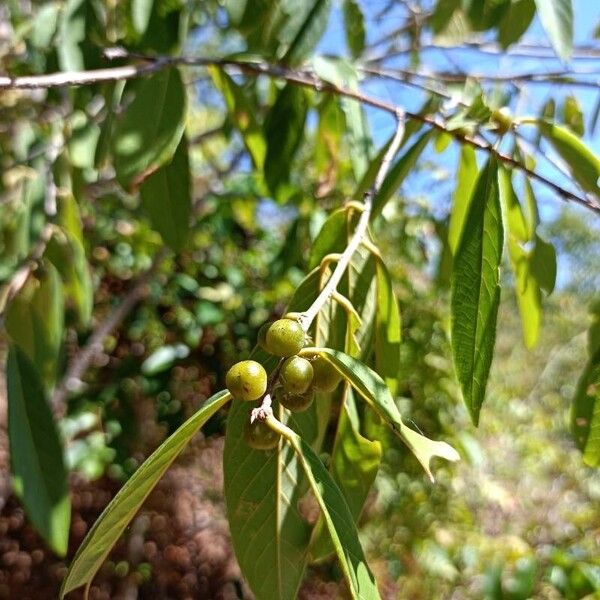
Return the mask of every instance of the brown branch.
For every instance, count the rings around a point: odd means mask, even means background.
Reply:
[[[148,283],[167,252],[164,248],[157,253],[149,269],[139,276],[114,310],[102,321],[98,325],[84,346],[78,351],[68,367],[62,379],[57,386],[52,397],[52,404],[55,412],[59,417],[64,414],[66,401],[69,394],[81,386],[83,377],[95,358],[102,353],[105,339],[120,325],[138,303],[145,298],[148,293]]]
[[[400,108],[394,104],[365,94],[361,91],[336,85],[319,78],[313,72],[259,62],[248,62],[232,59],[219,59],[188,57],[153,57],[130,53],[120,48],[108,50],[105,54],[110,58],[131,58],[144,60],[149,64],[145,66],[120,67],[116,69],[104,69],[96,71],[65,73],[27,77],[27,87],[54,87],[63,85],[77,85],[99,81],[93,74],[104,73],[104,81],[112,79],[108,76],[112,71],[113,79],[127,79],[175,65],[232,67],[245,74],[260,75],[283,79],[291,83],[308,87],[320,92],[327,92],[354,99],[361,103],[396,115]],[[453,137],[460,143],[467,144],[492,156],[504,163],[525,173],[531,178],[551,189],[565,201],[572,201],[600,214],[600,204],[595,198],[588,194],[580,196],[539,174],[512,157],[499,151],[490,144],[476,137],[463,135],[459,131],[449,129],[446,124],[432,116],[405,111],[406,117],[419,121]],[[0,78],[0,87],[12,87],[24,78]]]

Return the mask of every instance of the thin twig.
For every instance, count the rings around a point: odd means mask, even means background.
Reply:
[[[307,332],[316,316],[335,292],[356,250],[361,243],[367,231],[371,213],[373,198],[378,193],[389,170],[391,163],[399,148],[404,134],[404,123],[405,117],[404,112],[398,109],[396,113],[397,124],[395,134],[384,156],[372,186],[364,195],[364,209],[361,214],[353,235],[344,251],[340,257],[332,274],[327,283],[310,307],[299,315],[298,320],[304,331]]]
[[[129,53],[120,49],[110,55],[121,58],[128,57],[149,61],[148,70],[143,67],[129,67],[134,70],[123,75],[124,67],[94,71],[36,76],[24,78],[0,78],[0,88],[20,87],[55,87],[59,85],[77,85],[99,81],[93,74],[101,72],[105,74],[104,80],[126,79],[174,65],[234,67],[244,74],[264,75],[285,80],[291,83],[354,99],[366,105],[383,110],[395,115],[400,108],[394,104],[365,94],[360,91],[336,85],[319,78],[310,72],[257,62],[248,62],[232,59],[216,59],[189,57],[151,57]],[[452,136],[461,144],[468,144],[494,157],[498,160],[525,173],[531,178],[551,189],[563,200],[572,201],[600,214],[600,203],[590,194],[580,196],[527,167],[514,158],[499,151],[492,145],[480,139],[462,134],[459,130],[450,130],[445,123],[430,115],[405,111],[406,117],[419,121]],[[23,85],[23,79],[27,80],[27,85]],[[113,77],[107,76],[112,71]]]

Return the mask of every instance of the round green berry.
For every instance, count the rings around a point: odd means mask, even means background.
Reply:
[[[264,421],[257,419],[251,423],[250,420],[250,414],[245,424],[243,434],[244,439],[249,446],[255,449],[262,450],[268,450],[276,447],[279,440],[279,434],[269,427]]]
[[[265,335],[265,349],[270,353],[276,356],[283,357],[288,357],[296,354],[305,346],[305,334],[298,322],[294,320],[284,318],[276,321],[269,326]]]
[[[226,386],[235,400],[254,401],[263,396],[267,387],[267,373],[260,363],[252,360],[245,360],[237,363],[230,368],[226,375]]]
[[[320,356],[318,356],[312,361],[313,373],[313,385],[318,391],[327,392],[332,392],[339,384],[342,378],[340,374],[330,363]]]
[[[302,412],[309,408],[313,401],[315,396],[315,392],[314,388],[310,388],[306,392],[298,394],[288,393],[282,392],[278,397],[279,403],[292,412]]]
[[[313,368],[310,361],[298,356],[292,356],[283,362],[280,373],[280,381],[285,392],[299,394],[306,392],[312,383],[313,375]]]

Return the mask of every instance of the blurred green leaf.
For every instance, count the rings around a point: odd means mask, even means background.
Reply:
[[[63,7],[59,17],[58,34],[60,41],[57,47],[59,65],[62,71],[79,71],[85,69],[85,51],[88,44],[87,38],[88,20],[92,15],[92,4],[86,0],[67,0]]]
[[[150,21],[154,4],[154,0],[131,0],[131,17],[133,26],[136,32],[141,36],[145,33]]]
[[[279,93],[275,102],[265,119],[264,130],[267,146],[266,155],[264,164],[265,178],[273,194],[277,196],[277,191],[280,185],[288,182],[295,155],[302,140],[308,108],[308,100],[305,90],[298,86],[288,83]]]
[[[241,134],[245,145],[257,170],[263,170],[266,151],[266,143],[261,126],[257,122],[255,114],[257,111],[243,91],[226,72],[215,67],[209,67],[209,71],[215,85],[223,95],[227,108],[229,116]]]
[[[558,57],[564,62],[568,61],[572,53],[573,39],[573,13],[571,0],[535,0],[539,17],[543,27]]]
[[[544,123],[540,123],[540,130],[542,134],[551,144],[560,156],[564,160],[576,181],[584,190],[596,194],[600,194],[598,183],[600,176],[600,159],[591,149],[584,144],[582,140],[567,129],[559,125]]]
[[[73,196],[65,195],[58,200],[58,221],[62,227],[61,234],[53,236],[47,246],[45,255],[56,268],[62,278],[65,297],[76,309],[79,321],[83,327],[87,327],[91,320],[93,305],[93,285],[89,265],[85,253],[82,228],[78,205]]]
[[[17,346],[10,346],[6,368],[8,412],[8,426],[11,466],[16,494],[22,501],[31,523],[56,554],[64,556],[67,550],[71,508],[68,491],[67,474],[63,460],[62,446],[40,377],[35,367],[23,352]]]
[[[356,0],[344,0],[343,5],[343,14],[347,45],[353,58],[359,57],[363,52],[365,45],[365,30],[363,14],[359,4]]]
[[[291,65],[298,64],[313,50],[319,41],[327,26],[329,15],[331,8],[331,0],[305,0],[296,4],[295,11],[304,15],[304,19],[290,43],[288,48],[282,59],[283,62]],[[282,31],[287,34],[286,27]]]
[[[571,412],[571,431],[577,445],[583,453],[584,462],[591,466],[600,467],[600,334],[600,312],[592,315],[593,320],[588,332],[588,346],[589,358],[579,379],[572,403]]]
[[[500,21],[498,29],[498,41],[502,47],[506,49],[512,44],[518,42],[531,24],[535,15],[536,9],[534,0],[511,0],[508,9]]]
[[[396,393],[398,386],[398,374],[400,370],[400,355],[401,325],[400,312],[394,292],[391,277],[382,259],[378,259],[376,263],[377,277],[377,300],[375,342],[375,362],[376,370],[383,378],[392,395]]]
[[[433,477],[430,468],[430,462],[433,457],[440,457],[452,461],[459,460],[459,456],[455,449],[445,442],[439,442],[431,440],[407,427],[402,420],[401,415],[389,391],[381,377],[362,362],[342,352],[328,348],[311,348],[303,350],[308,354],[318,354],[333,365],[352,386],[404,442],[413,453],[432,481]]]
[[[455,190],[453,194],[452,209],[450,217],[448,236],[448,242],[453,255],[457,251],[470,207],[473,190],[477,177],[478,170],[475,151],[472,147],[465,144],[461,149]]]
[[[206,421],[230,400],[230,394],[226,391],[221,391],[209,398],[197,412],[155,450],[120,490],[96,521],[81,545],[72,561],[67,575],[63,581],[60,594],[61,600],[69,592],[92,581],[111,549],[135,515],[151,491],[168,468]]]
[[[286,428],[285,437],[296,453],[320,508],[336,552],[338,559],[352,598],[361,599],[376,600],[380,598],[375,579],[366,562],[350,510],[344,496],[319,458],[312,449],[309,444],[292,430]]]
[[[183,344],[178,344],[174,345],[168,345],[162,346],[156,350],[149,356],[144,361],[141,366],[142,373],[147,376],[152,376],[170,369],[176,361],[187,357],[190,351],[189,347]]]
[[[584,133],[584,119],[582,111],[578,101],[574,95],[569,95],[564,99],[563,108],[563,121],[572,132],[581,137]]]
[[[115,123],[112,140],[112,150],[115,169],[119,182],[126,187],[134,185],[150,173],[171,159],[182,137],[185,125],[186,107],[186,95],[179,69],[169,68],[160,71],[146,78],[131,80],[126,84],[122,98],[127,99],[133,93],[133,99],[119,119]]]
[[[451,311],[452,349],[457,376],[460,383],[464,399],[474,424],[478,423],[480,410],[484,400],[486,386],[492,359],[495,339],[497,314],[500,296],[499,268],[503,249],[503,231],[498,188],[497,163],[491,158],[480,173],[473,192],[463,231],[455,256],[452,278]]]
[[[183,136],[170,162],[166,163],[146,179],[140,187],[140,195],[143,208],[149,216],[153,226],[161,235],[164,241],[175,251],[181,250],[186,244],[189,234],[189,223],[191,208],[191,182],[187,139]]]
[[[555,287],[557,272],[557,265],[556,252],[552,244],[543,240],[540,236],[536,236],[531,268],[540,286],[547,294],[551,294]]]
[[[30,277],[18,293],[11,301],[7,307],[5,323],[6,330],[13,342],[26,354],[40,374],[48,390],[52,388],[56,380],[64,323],[64,300],[62,286],[58,272],[50,262],[44,261],[43,268]]]

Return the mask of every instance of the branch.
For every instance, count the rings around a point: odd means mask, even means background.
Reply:
[[[404,133],[404,112],[398,109],[396,113],[397,126],[394,136],[383,158],[372,186],[365,194],[363,209],[352,238],[337,262],[336,266],[329,280],[313,303],[307,310],[300,314],[298,319],[303,330],[307,332],[314,319],[324,305],[336,291],[337,287],[351,260],[354,253],[361,243],[367,231],[371,213],[373,198],[378,193],[387,174],[392,161],[400,146]]]
[[[149,269],[142,274],[138,278],[116,308],[98,325],[83,348],[76,354],[54,392],[52,399],[52,403],[55,413],[61,416],[64,412],[66,399],[70,393],[76,390],[81,386],[83,376],[95,358],[102,352],[105,338],[118,327],[133,309],[147,294],[147,285],[166,253],[164,249],[157,253]]]
[[[354,99],[362,103],[395,115],[402,109],[394,104],[365,94],[359,91],[336,85],[320,78],[311,72],[258,62],[249,62],[233,59],[219,59],[187,57],[153,57],[128,53],[120,48],[108,50],[105,54],[110,58],[130,58],[148,61],[149,65],[125,67],[70,73],[62,73],[21,78],[0,77],[0,88],[23,87],[53,87],[65,85],[78,85],[99,81],[97,74],[103,74],[103,81],[136,77],[146,73],[177,65],[233,67],[241,73],[253,75],[264,75],[285,80],[291,83],[308,87],[320,92],[328,92]],[[600,204],[592,195],[579,196],[565,188],[530,169],[512,157],[501,152],[485,141],[478,138],[464,135],[458,131],[449,129],[446,124],[429,115],[403,111],[407,117],[421,122],[450,135],[462,144],[468,144],[494,157],[498,160],[525,173],[531,178],[551,189],[564,200],[572,201],[600,214]]]

